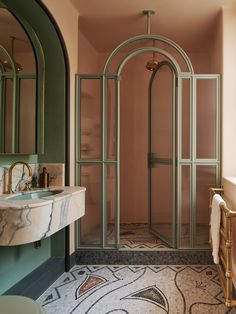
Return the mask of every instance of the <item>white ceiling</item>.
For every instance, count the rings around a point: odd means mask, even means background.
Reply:
[[[220,12],[222,6],[232,7],[236,7],[236,0],[70,0],[79,12],[80,18],[80,30],[89,40],[98,51],[111,51],[121,42],[130,37],[140,34],[146,33],[146,17],[141,13],[145,9],[152,9],[156,11],[156,15],[152,16],[151,29],[151,33],[159,34],[171,38],[182,46],[186,51],[199,52],[206,52],[214,32],[215,28]]]

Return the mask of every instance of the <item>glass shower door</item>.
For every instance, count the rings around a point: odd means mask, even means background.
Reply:
[[[160,64],[150,80],[149,91],[149,154],[148,158],[149,170],[149,219],[150,231],[156,235],[170,246],[175,248],[176,244],[175,227],[176,229],[175,196],[175,112],[176,90],[176,77],[171,65],[165,61]]]

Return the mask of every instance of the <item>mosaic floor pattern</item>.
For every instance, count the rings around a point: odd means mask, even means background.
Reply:
[[[215,266],[198,265],[194,266],[168,266],[164,265],[134,266],[107,266],[98,265],[94,266],[74,266],[71,271],[62,275],[37,301],[44,309],[47,314],[116,314],[159,314],[163,313],[176,314],[211,314],[236,313],[236,309],[229,309],[224,306],[224,299]]]
[[[121,224],[120,227],[120,241],[122,245],[121,247],[123,248],[134,249],[144,249],[153,250],[163,248],[169,248],[169,246],[156,236],[152,234],[149,230],[148,224],[134,223],[130,224]]]
[[[120,224],[120,238],[121,248],[125,249],[138,250],[150,250],[163,249],[170,248],[163,241],[156,236],[152,234],[149,230],[148,224],[142,223],[136,223],[126,224],[122,223],[124,224]],[[100,233],[99,229],[94,228],[90,233],[83,237],[82,244],[85,245],[89,244],[92,245],[96,245],[100,243]],[[109,224],[107,231],[108,233],[107,240],[109,244],[114,244],[116,235],[115,228],[114,224]]]
[[[144,250],[171,249],[168,245],[155,235],[150,232],[148,224],[144,223],[121,223],[120,226],[120,241],[122,249],[135,250]],[[208,248],[208,241],[209,225],[197,225],[197,245],[203,247]],[[96,245],[100,243],[100,228],[93,228],[89,233],[82,237],[82,245]],[[114,224],[109,224],[107,231],[107,240],[108,244],[114,244],[115,242],[116,233]],[[182,247],[189,247],[190,243],[189,233],[189,226],[182,226]],[[171,231],[171,226],[166,224],[163,229],[163,223],[162,225],[162,234],[164,234],[168,237],[170,237]],[[155,229],[158,230],[158,225]]]

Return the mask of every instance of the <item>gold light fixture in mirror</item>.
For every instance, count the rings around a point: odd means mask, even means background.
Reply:
[[[11,40],[11,53],[12,59],[13,59],[15,64],[16,70],[18,73],[23,70],[23,69],[20,63],[16,62],[14,58],[14,48],[15,40],[16,40],[18,39],[14,36],[10,36]],[[4,60],[3,63],[4,68],[10,70],[12,69],[12,67],[9,61],[8,60]]]

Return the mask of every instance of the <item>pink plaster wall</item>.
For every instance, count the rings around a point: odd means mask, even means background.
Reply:
[[[98,70],[99,65],[98,62],[98,58],[99,54],[93,46],[89,41],[83,34],[80,30],[78,36],[78,65],[79,73],[82,74],[92,74],[99,73]]]
[[[78,26],[79,14],[76,8],[72,5],[70,1],[65,0],[61,0],[58,6],[58,1],[44,0],[42,1],[46,6],[53,16],[59,27],[63,37],[68,55],[69,65],[70,87],[69,95],[70,95],[69,113],[70,115],[69,138],[70,144],[69,142],[70,150],[69,161],[70,165],[69,169],[70,173],[70,185],[74,186],[75,159],[74,161],[75,141],[74,135],[75,133],[75,125],[74,120],[75,112],[74,114],[75,106],[75,75],[78,71]],[[75,250],[74,224],[70,225],[70,254]]]
[[[221,10],[218,15],[217,19],[216,19],[214,31],[212,36],[212,40],[210,48],[210,65],[211,73],[217,73],[222,74],[223,72],[223,14],[222,10]]]
[[[146,62],[150,59],[150,55],[142,55],[134,58],[128,62],[122,72],[121,91],[121,177],[121,222],[147,222],[148,217],[147,204],[148,189],[147,186],[148,179],[147,162],[148,140],[148,84],[151,72],[145,69]]]
[[[224,8],[223,11],[223,80],[222,84],[223,90],[223,130],[222,139],[223,143],[222,170],[222,176],[236,176],[236,164],[235,160],[236,152],[236,146],[234,142],[236,131],[236,125],[235,120],[236,114],[235,97],[236,75],[235,77],[236,61],[235,55],[236,47],[236,9]]]

